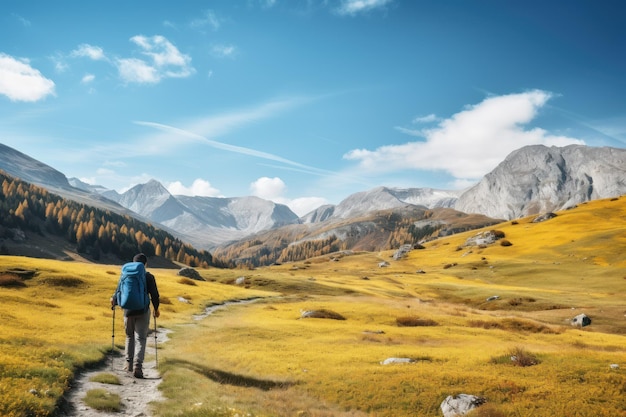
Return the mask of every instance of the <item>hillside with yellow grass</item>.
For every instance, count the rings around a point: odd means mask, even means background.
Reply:
[[[163,299],[159,325],[172,331],[159,352],[160,389],[167,400],[153,405],[154,416],[441,416],[440,404],[447,396],[464,393],[485,397],[486,403],[470,413],[475,416],[626,416],[626,307],[623,295],[626,291],[626,197],[584,203],[541,223],[526,218],[435,240],[395,261],[392,252],[341,252],[293,263],[247,270],[209,268],[197,270],[206,281],[192,281],[178,277],[176,269],[153,269]],[[111,351],[112,312],[107,302],[118,280],[119,267],[6,256],[0,258],[0,346],[0,416],[49,416],[58,413],[76,372],[101,362]],[[486,230],[496,230],[500,239],[488,245],[466,246],[467,239]],[[256,299],[254,303],[232,305],[200,319],[195,316],[214,304],[241,299]],[[572,317],[586,313],[592,324],[583,328],[571,326]],[[115,350],[123,349],[123,338],[115,338]]]

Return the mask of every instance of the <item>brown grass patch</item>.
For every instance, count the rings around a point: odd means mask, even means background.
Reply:
[[[346,320],[345,317],[340,314],[330,310],[324,309],[317,310],[309,310],[302,313],[301,318],[318,318],[327,319],[342,320]]]
[[[437,326],[438,324],[437,322],[431,319],[421,318],[413,316],[405,316],[396,318],[396,322],[397,326],[402,327],[420,327]]]
[[[559,334],[560,332],[540,323],[529,320],[525,320],[516,318],[506,318],[498,321],[472,320],[468,322],[468,326],[486,329],[497,329],[509,331],[536,333],[549,334]]]
[[[193,280],[189,278],[183,277],[176,281],[181,284],[193,286],[197,286],[197,283]]]
[[[17,276],[13,274],[8,273],[4,273],[0,275],[0,287],[11,288],[17,288],[26,287],[26,284]]]
[[[44,284],[55,287],[74,288],[80,288],[86,285],[85,281],[79,278],[71,277],[50,277],[43,280],[42,281]]]

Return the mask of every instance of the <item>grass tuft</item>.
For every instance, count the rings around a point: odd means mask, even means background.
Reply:
[[[189,278],[183,277],[178,280],[178,283],[186,285],[195,286],[197,286],[197,283],[193,280]]]
[[[119,395],[109,392],[103,389],[93,389],[88,391],[83,399],[85,403],[90,407],[96,410],[103,411],[113,412],[117,412],[121,411],[122,407],[121,400]]]
[[[17,276],[13,274],[8,273],[4,273],[0,275],[0,287],[9,288],[19,288],[26,287],[26,284]]]
[[[116,385],[121,385],[121,381],[120,380],[116,375],[109,373],[101,373],[91,377],[90,380],[92,382],[97,382],[105,384]]]

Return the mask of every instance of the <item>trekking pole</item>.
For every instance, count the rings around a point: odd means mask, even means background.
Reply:
[[[155,314],[154,316],[154,333],[155,353],[155,367],[157,370],[158,372],[158,355],[157,336],[157,318]]]
[[[112,340],[111,359],[111,367],[113,370],[113,362],[115,346],[114,342],[115,336],[115,306],[112,306],[111,308],[113,312],[112,317]]]

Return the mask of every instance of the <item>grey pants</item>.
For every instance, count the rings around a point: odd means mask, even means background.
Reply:
[[[144,359],[146,349],[147,337],[149,329],[150,319],[150,308],[145,314],[134,316],[124,317],[125,331],[126,335],[125,352],[125,357],[128,364],[133,366],[134,369],[141,369]]]

